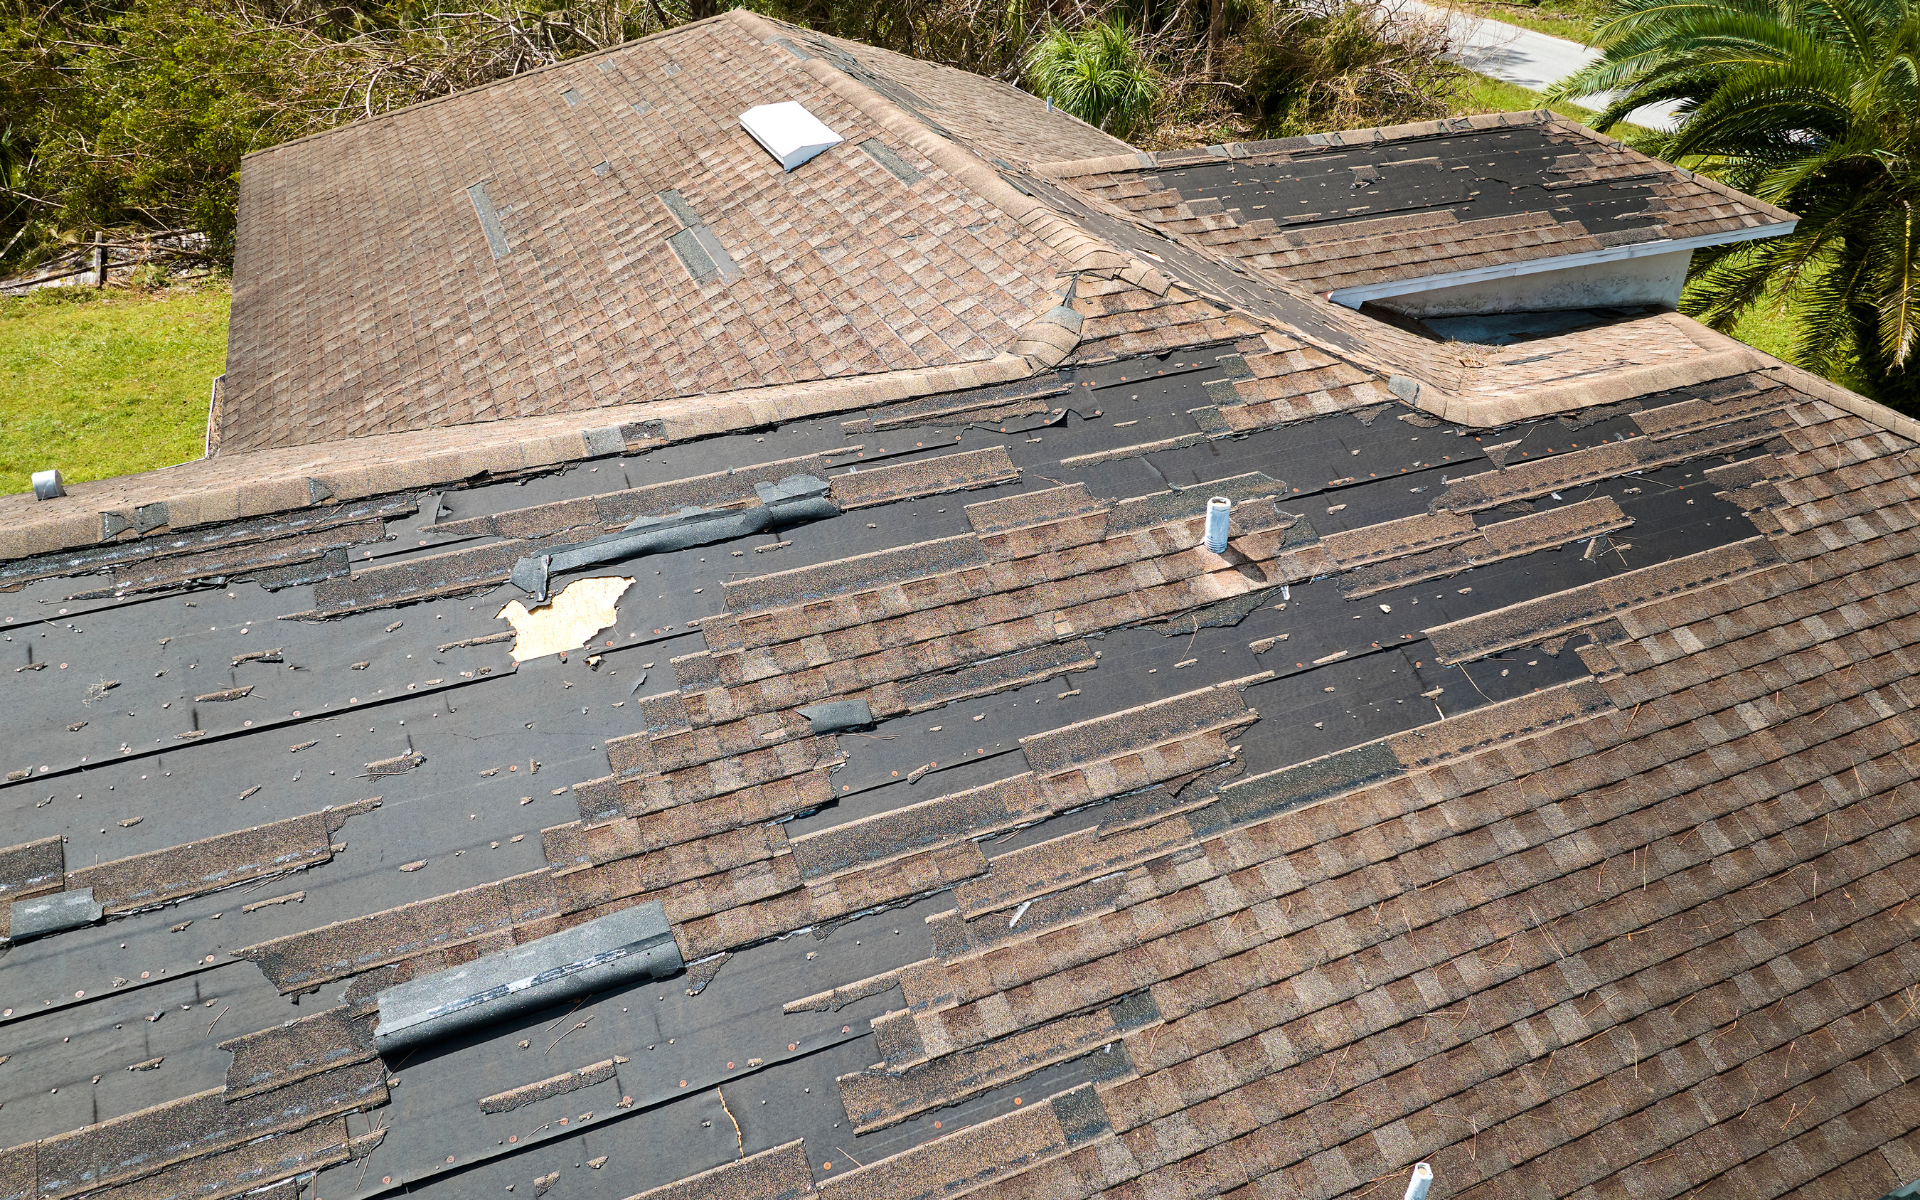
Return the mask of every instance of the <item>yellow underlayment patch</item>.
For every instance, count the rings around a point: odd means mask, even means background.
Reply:
[[[580,648],[596,633],[616,623],[616,601],[634,582],[633,578],[597,577],[574,581],[544,605],[529,611],[519,599],[508,603],[497,616],[509,621],[518,636],[510,653],[516,663],[542,656]]]

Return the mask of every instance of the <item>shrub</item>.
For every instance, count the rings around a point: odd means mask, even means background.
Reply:
[[[1092,21],[1075,33],[1055,24],[1026,55],[1025,78],[1029,90],[1052,101],[1057,106],[1123,140],[1129,138],[1151,114],[1160,91],[1159,80],[1124,23],[1117,18]]]
[[[1348,0],[1329,10],[1258,5],[1249,13],[1227,65],[1227,76],[1243,90],[1241,105],[1258,137],[1288,136],[1325,130],[1391,125],[1445,116],[1466,72],[1442,58],[1450,43],[1443,23],[1395,15],[1366,0]]]

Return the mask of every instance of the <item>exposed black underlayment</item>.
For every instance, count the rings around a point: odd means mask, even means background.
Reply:
[[[1230,346],[1072,369],[973,399],[1045,403],[1031,422],[914,417],[893,406],[582,464],[562,472],[423,495],[392,508],[385,541],[353,547],[356,570],[502,542],[497,535],[436,533],[448,523],[810,454],[831,456],[826,476],[1000,446],[1021,472],[1018,480],[847,511],[826,521],[574,572],[633,580],[588,649],[514,664],[501,608],[522,594],[507,584],[318,622],[280,619],[311,606],[310,584],[272,592],[241,577],[137,596],[73,599],[95,577],[34,579],[0,598],[0,655],[16,701],[0,760],[0,847],[62,835],[68,871],[380,797],[339,829],[323,862],[0,951],[0,1010],[10,1062],[0,1081],[10,1143],[62,1132],[222,1085],[231,1056],[216,1043],[339,1004],[344,982],[289,1000],[234,949],[545,867],[540,830],[578,819],[573,784],[607,775],[606,742],[643,727],[640,700],[681,686],[671,658],[708,648],[695,623],[724,611],[727,583],[970,532],[966,505],[1078,482],[1106,501],[1182,488],[1149,506],[1159,515],[1198,514],[1212,488],[1270,490],[1303,541],[1426,513],[1455,480],[1494,469],[1488,448],[1510,466],[1640,435],[1630,406],[1491,432],[1400,421],[1398,406],[1169,449],[1133,450],[1200,431],[1189,411],[1218,401],[1208,387],[1232,374]],[[1113,799],[984,840],[988,860],[1072,832],[1217,797],[1191,819],[1198,830],[1224,829],[1392,770],[1374,741],[1437,719],[1584,677],[1577,638],[1502,651],[1458,666],[1438,664],[1424,629],[1754,536],[1754,526],[1704,480],[1706,467],[1769,452],[1754,445],[1476,513],[1479,526],[1609,496],[1632,523],[1604,535],[1360,596],[1343,575],[1270,586],[1169,619],[1080,637],[1052,647],[1061,669],[1036,682],[840,733],[830,802],[784,821],[793,838],[1028,771],[1020,738],[1236,679],[1257,720],[1228,737],[1235,757],[1182,792]],[[531,1195],[537,1179],[558,1171],[556,1199],[624,1196],[801,1136],[819,1178],[1073,1087],[1114,1068],[1104,1049],[856,1138],[834,1079],[881,1059],[868,1022],[902,1003],[895,989],[835,1011],[781,1015],[782,1005],[931,955],[930,917],[956,908],[949,891],[741,950],[692,998],[685,977],[605,995],[387,1063],[401,1083],[371,1120],[390,1132],[368,1160],[325,1169],[301,1197]],[[486,1116],[477,1099],[617,1056],[616,1078]],[[1705,387],[1642,403],[1720,394]]]
[[[898,993],[870,996],[836,1012],[778,1015],[784,1003],[929,953],[924,916],[938,907],[931,902],[882,916],[826,943],[803,934],[751,948],[729,958],[713,985],[691,998],[677,979],[642,985],[532,1015],[387,1063],[402,1080],[385,1115],[410,1136],[382,1143],[358,1187],[359,1164],[345,1165],[321,1176],[319,1194],[360,1197],[408,1191],[463,1196],[512,1183],[524,1187],[549,1169],[606,1153],[622,1160],[610,1180],[582,1174],[580,1185],[613,1197],[665,1183],[735,1158],[738,1145],[719,1096],[753,1150],[805,1136],[810,1147],[830,1146],[835,1135],[852,1142],[833,1080],[876,1059],[868,1022],[898,1000]],[[483,1118],[476,1098],[617,1055],[616,1079]],[[578,1135],[584,1158],[552,1157]],[[587,1025],[556,1042],[556,1037],[584,1020]],[[676,1129],[683,1141],[655,1136]],[[698,1121],[679,1116],[696,1107]]]
[[[1284,160],[1222,160],[1148,172],[1187,201],[1214,200],[1239,213],[1242,224],[1270,218],[1284,228],[1348,223],[1410,213],[1450,211],[1461,221],[1528,213],[1548,214],[1561,223],[1579,222],[1592,235],[1647,228],[1659,219],[1650,209],[1648,187],[1663,178],[1651,175],[1643,182],[1608,180],[1570,185],[1552,172],[1557,158],[1589,148],[1536,127],[1516,127],[1295,154]]]

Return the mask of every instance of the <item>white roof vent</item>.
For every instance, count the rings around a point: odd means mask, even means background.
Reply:
[[[741,125],[756,141],[779,161],[785,171],[790,171],[843,140],[799,103],[792,101],[751,108],[740,116]]]

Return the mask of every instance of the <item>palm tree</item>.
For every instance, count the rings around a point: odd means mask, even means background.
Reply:
[[[1800,365],[1827,375],[1844,374],[1885,401],[1920,410],[1920,51],[1920,0],[1615,0],[1597,32],[1604,57],[1549,90],[1556,101],[1601,91],[1613,94],[1595,123],[1603,129],[1648,102],[1679,101],[1680,126],[1641,144],[1653,154],[1711,174],[1730,185],[1800,215],[1794,234],[1696,253],[1686,311],[1723,331],[1756,303],[1780,304],[1800,318],[1791,352]]]
[[[1090,22],[1076,33],[1054,24],[1029,52],[1024,65],[1027,87],[1068,112],[1124,140],[1149,116],[1159,93],[1157,78],[1122,20],[1117,17]]]

